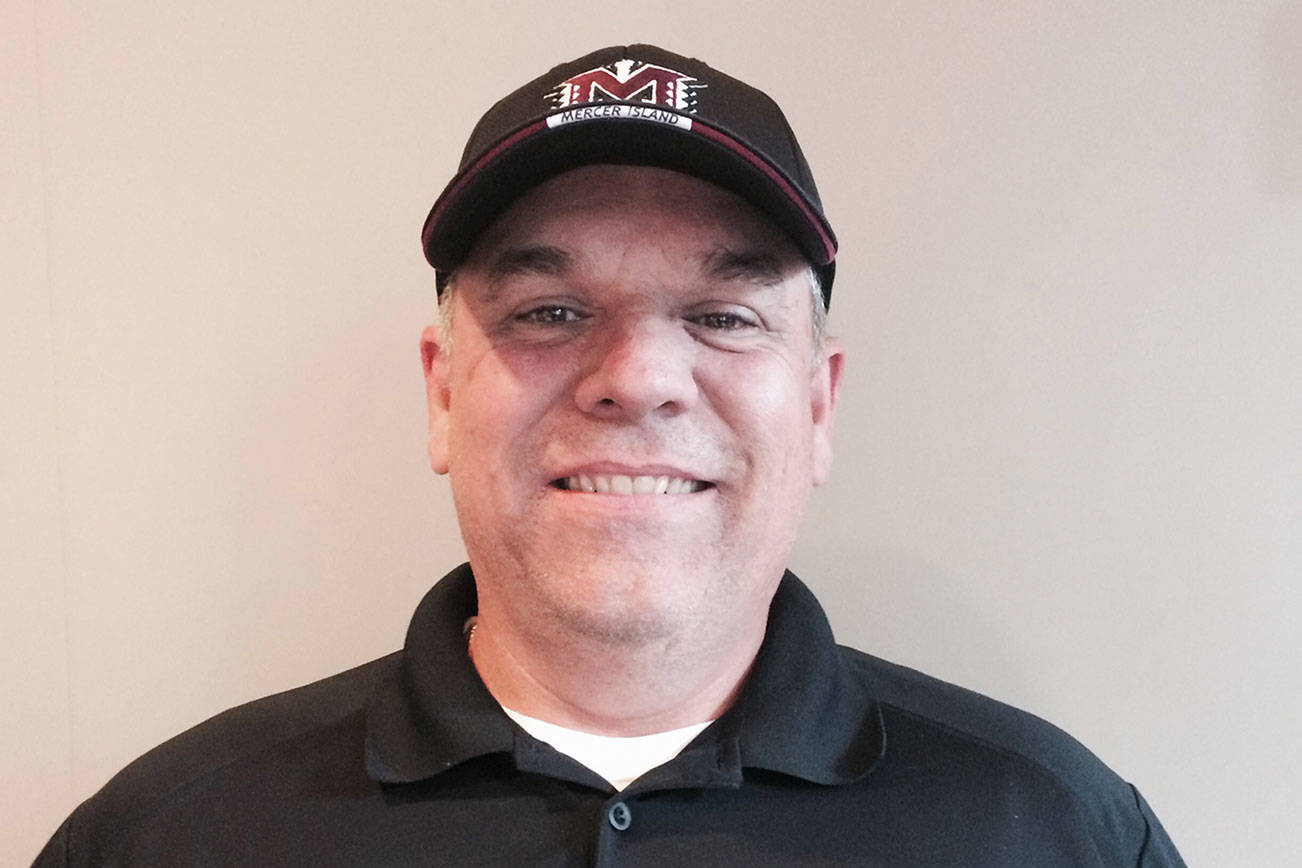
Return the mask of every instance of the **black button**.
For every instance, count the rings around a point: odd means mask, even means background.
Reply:
[[[631,821],[631,811],[624,802],[620,801],[615,803],[609,808],[608,815],[608,819],[612,827],[619,831],[623,831],[629,828]]]

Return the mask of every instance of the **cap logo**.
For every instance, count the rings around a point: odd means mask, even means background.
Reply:
[[[563,81],[547,96],[554,100],[558,109],[565,109],[588,103],[601,102],[635,103],[664,107],[691,114],[696,110],[695,90],[706,86],[696,83],[696,79],[665,67],[624,59],[607,66],[598,67],[582,72]]]

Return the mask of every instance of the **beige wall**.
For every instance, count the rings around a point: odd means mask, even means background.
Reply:
[[[806,144],[843,246],[832,324],[850,343],[835,482],[820,493],[795,567],[820,591],[842,640],[1021,705],[1068,728],[1146,793],[1193,865],[1282,865],[1302,850],[1297,801],[1302,519],[1302,352],[1302,10],[1296,2],[1182,3],[776,3],[651,3],[615,13],[563,2],[526,18],[510,3],[82,3],[0,1],[0,180],[3,461],[0,626],[3,672],[0,864],[24,864],[70,809],[137,753],[226,706],[318,677],[399,647],[411,606],[461,554],[445,486],[425,469],[417,337],[434,301],[416,235],[479,111],[513,85],[587,49],[623,41],[657,41],[760,83],[784,103]]]

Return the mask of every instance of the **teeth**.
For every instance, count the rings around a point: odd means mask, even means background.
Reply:
[[[693,480],[663,476],[592,475],[583,474],[565,478],[565,487],[571,491],[594,493],[608,493],[622,495],[645,494],[683,494],[702,490],[706,484]]]

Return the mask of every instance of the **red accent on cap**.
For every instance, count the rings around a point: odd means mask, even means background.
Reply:
[[[454,199],[461,190],[482,168],[499,154],[523,139],[546,128],[546,120],[541,120],[519,130],[502,140],[478,159],[453,185],[449,187],[439,199],[425,223],[426,232],[436,224],[447,204]],[[427,243],[429,238],[423,238],[423,243]]]
[[[740,143],[723,133],[698,122],[693,122],[692,130],[727,147],[758,169],[794,203],[798,206],[804,216],[817,230],[826,250],[827,261],[831,262],[835,258],[836,247],[820,221],[786,179],[764,161]]]

